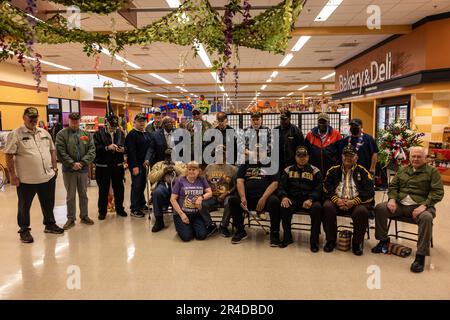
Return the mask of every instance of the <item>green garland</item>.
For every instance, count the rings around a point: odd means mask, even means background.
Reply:
[[[103,1],[89,0],[50,0],[55,3],[61,4],[68,7],[71,6],[75,6],[79,7],[82,12],[90,12],[100,14],[107,14],[115,12],[121,9],[128,1],[126,0],[107,0]]]

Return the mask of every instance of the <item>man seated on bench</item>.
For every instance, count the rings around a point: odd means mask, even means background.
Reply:
[[[231,241],[233,244],[237,244],[248,237],[244,227],[244,216],[243,211],[256,210],[257,214],[261,215],[264,211],[268,211],[270,216],[270,246],[277,247],[280,242],[279,238],[280,222],[280,203],[279,199],[276,195],[276,191],[278,187],[279,174],[269,174],[268,165],[263,165],[261,161],[252,161],[254,164],[247,160],[246,163],[239,166],[237,174],[237,188],[239,196],[232,196],[228,201],[234,224],[236,231]]]
[[[436,168],[427,164],[425,150],[421,147],[412,147],[410,150],[410,164],[405,167],[400,167],[389,187],[388,196],[389,201],[378,204],[375,208],[375,213],[376,231],[375,236],[379,243],[372,250],[373,253],[381,253],[384,247],[389,246],[388,227],[388,218],[403,217],[409,217],[414,219],[418,225],[418,239],[416,257],[410,268],[412,272],[419,273],[424,270],[424,266],[425,256],[430,255],[430,244],[432,236],[432,230],[433,220],[436,213],[435,204],[439,202],[443,199],[444,193],[443,185],[440,174]]]
[[[230,212],[228,204],[229,199],[235,190],[235,181],[237,169],[234,165],[228,164],[226,162],[226,150],[224,145],[220,145],[215,148],[216,164],[209,164],[206,168],[204,173],[209,185],[212,189],[213,197],[203,201],[200,213],[204,220],[207,226],[208,236],[217,231],[217,227],[211,218],[210,211],[215,207],[224,207],[224,211],[221,223],[220,224],[220,232],[225,237],[231,237],[231,232],[227,229],[230,221]]]
[[[323,187],[322,182],[322,176],[319,169],[309,164],[309,158],[308,151],[305,147],[301,146],[296,149],[295,156],[296,164],[288,167],[282,172],[281,181],[278,192],[279,197],[281,200],[281,217],[284,233],[280,248],[284,248],[293,242],[291,230],[291,222],[293,214],[300,211],[306,212],[310,214],[311,220],[310,248],[312,252],[319,252],[319,237],[322,218],[322,206],[320,201]]]
[[[360,256],[363,254],[363,246],[364,236],[368,226],[368,218],[370,206],[375,194],[372,176],[363,166],[357,164],[358,157],[356,148],[352,145],[348,145],[343,148],[342,165],[331,167],[328,171],[324,181],[324,190],[326,199],[323,205],[323,224],[326,235],[326,244],[324,247],[324,252],[332,252],[336,246],[337,232],[337,215],[346,215],[351,216],[353,223],[353,231],[352,250],[355,255]]]
[[[186,174],[186,165],[181,162],[174,163],[171,158],[172,149],[168,148],[165,151],[165,160],[157,162],[151,169],[149,177],[153,192],[152,193],[153,210],[155,217],[155,223],[152,229],[152,232],[156,232],[161,231],[164,227],[163,211],[169,206],[172,186],[174,185],[176,177]]]

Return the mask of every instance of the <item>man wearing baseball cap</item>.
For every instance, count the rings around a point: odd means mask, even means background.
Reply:
[[[144,194],[146,186],[147,178],[146,170],[150,163],[152,157],[150,149],[152,136],[145,130],[147,118],[146,114],[140,113],[134,117],[134,127],[126,137],[125,142],[128,158],[128,165],[131,175],[132,180],[131,189],[131,203],[130,208],[132,217],[142,218],[146,217],[144,211],[148,210]]]
[[[305,146],[301,146],[296,149],[295,156],[296,164],[285,168],[282,172],[281,181],[279,185],[278,194],[281,201],[281,217],[284,233],[283,239],[280,245],[281,249],[293,243],[291,231],[291,225],[292,215],[300,211],[309,213],[311,220],[310,248],[312,252],[319,252],[319,238],[322,215],[322,206],[320,202],[322,195],[322,176],[319,169],[309,164],[309,158],[308,151]]]
[[[39,112],[35,107],[29,107],[24,110],[23,117],[24,124],[20,127],[12,131],[8,135],[7,142],[4,150],[11,184],[17,187],[18,203],[18,220],[20,239],[23,243],[32,243],[34,240],[30,232],[30,209],[35,196],[37,193],[44,218],[45,233],[61,234],[65,231],[56,224],[53,211],[55,200],[55,184],[58,170],[56,152],[52,139],[49,133],[43,129],[37,127]]]
[[[196,130],[201,130],[202,136],[202,150],[205,150],[204,149],[208,144],[207,142],[203,141],[203,137],[205,133],[207,130],[212,128],[212,124],[202,118],[203,114],[200,108],[196,107],[192,110],[192,120],[188,121],[186,125],[186,129],[190,132],[191,136],[191,159],[194,159],[194,134]]]
[[[280,113],[280,125],[274,128],[279,131],[279,145],[280,157],[279,161],[280,165],[280,172],[287,167],[292,165],[296,163],[296,150],[299,146],[303,146],[305,143],[304,137],[300,129],[296,126],[291,123],[291,113],[288,109]]]
[[[145,130],[149,133],[152,134],[161,128],[162,114],[160,109],[158,108],[152,108],[153,117],[153,121],[151,122],[147,125]]]
[[[263,147],[267,148],[267,155],[270,156],[271,146],[271,132],[269,127],[263,126],[263,122],[262,113],[258,111],[251,113],[251,125],[245,129],[245,148],[244,152],[247,158],[251,158],[255,156],[256,160],[256,154],[251,153],[255,152],[259,153],[259,150]],[[268,146],[263,146],[264,139],[262,135],[266,136],[265,140]],[[256,151],[251,143],[252,141],[256,142]],[[239,150],[238,153],[239,156]]]
[[[63,228],[67,230],[75,226],[76,214],[76,194],[78,190],[81,223],[88,225],[95,224],[88,216],[88,203],[87,188],[89,180],[88,172],[89,170],[89,164],[95,157],[95,145],[92,136],[86,131],[80,129],[80,113],[71,113],[69,116],[69,127],[62,130],[57,134],[56,145],[58,159],[62,164],[64,185],[67,192],[66,196],[67,212],[67,221]]]
[[[342,135],[335,129],[330,126],[330,120],[327,113],[320,113],[318,116],[318,125],[315,127],[307,134],[305,144],[309,151],[311,164],[315,166],[321,170],[323,176],[327,174],[328,169],[340,161],[340,156],[337,143],[342,139]]]
[[[337,232],[337,215],[344,216],[351,216],[353,223],[353,229],[352,250],[355,255],[359,256],[363,254],[363,246],[364,236],[368,226],[369,210],[375,194],[374,187],[371,174],[362,166],[357,164],[358,156],[355,147],[351,145],[346,145],[343,150],[342,161],[342,165],[333,166],[328,171],[324,181],[324,190],[326,199],[323,205],[323,224],[326,235],[326,243],[324,249],[325,252],[332,252],[336,246]]]

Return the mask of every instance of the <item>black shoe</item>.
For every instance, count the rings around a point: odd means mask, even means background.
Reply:
[[[227,227],[221,226],[220,225],[219,229],[222,236],[227,238],[231,236],[231,233]]]
[[[20,240],[24,243],[33,243],[34,241],[33,237],[31,235],[30,230],[32,229],[28,228],[24,230],[19,230],[20,238]]]
[[[425,260],[425,256],[423,255],[416,254],[416,255],[415,259],[410,268],[411,272],[418,273],[420,273],[424,271]]]
[[[246,232],[244,231],[240,232],[238,232],[232,237],[231,242],[233,244],[238,244],[243,240],[247,239],[248,236]]]
[[[377,245],[371,249],[371,252],[376,254],[383,253],[387,253],[387,251],[390,241],[389,237],[387,240],[383,240],[379,241]],[[386,250],[386,252],[383,251]]]
[[[164,221],[162,217],[157,217],[155,222],[154,226],[153,226],[151,231],[155,233],[156,232],[158,232],[164,229],[165,225],[164,226]]]
[[[353,243],[352,244],[352,251],[356,256],[360,256],[364,254],[363,253],[362,245],[358,243],[359,244]]]
[[[335,249],[336,245],[336,241],[327,241],[324,247],[324,251],[328,253],[333,251]]]
[[[280,245],[279,232],[271,232],[270,237],[270,246],[273,247],[278,247]]]
[[[116,212],[117,215],[123,217],[127,217],[128,216],[127,212],[123,211],[120,211]]]
[[[52,225],[47,225],[44,230],[45,233],[60,234],[64,233],[64,229],[62,228],[61,228],[55,224],[50,224]]]
[[[141,208],[141,211],[150,211],[150,209],[146,204],[145,206]]]
[[[289,245],[293,243],[293,242],[292,238],[288,239],[283,239],[279,245],[280,248],[285,248]]]
[[[136,211],[132,211],[131,214],[132,217],[140,218],[144,218],[145,216],[145,214],[140,210],[134,210]]]
[[[100,215],[99,213],[98,218],[98,220],[105,220],[106,219],[106,215]]]
[[[214,223],[212,224],[211,225],[207,227],[207,237],[209,237],[218,231],[217,225]]]
[[[319,247],[318,243],[310,243],[310,248],[311,252],[315,253],[319,251]]]

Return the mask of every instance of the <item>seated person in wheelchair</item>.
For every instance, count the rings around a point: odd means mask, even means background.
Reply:
[[[204,240],[207,236],[206,224],[200,214],[203,201],[212,197],[212,191],[205,178],[200,175],[201,170],[199,165],[196,161],[192,161],[187,164],[187,172],[186,176],[182,176],[177,179],[175,184],[172,189],[172,194],[170,200],[174,210],[176,212],[173,217],[176,230],[182,241],[189,241],[195,238],[198,240]]]
[[[210,211],[215,207],[224,207],[224,211],[221,223],[220,224],[220,232],[225,237],[231,237],[231,232],[227,229],[230,221],[230,212],[228,204],[229,198],[235,191],[235,183],[237,168],[233,165],[226,163],[226,148],[222,145],[218,145],[215,150],[216,160],[216,164],[209,164],[205,169],[204,174],[212,190],[213,194],[212,198],[203,201],[200,212],[207,226],[208,232],[208,236],[217,231],[217,227],[211,218]]]
[[[186,165],[181,162],[174,163],[171,158],[172,149],[169,148],[165,150],[165,159],[156,163],[152,168],[149,175],[150,182],[152,186],[152,194],[153,210],[155,217],[155,223],[152,229],[152,232],[156,232],[161,231],[164,227],[163,211],[169,206],[170,202],[171,190],[177,176],[185,175],[186,171]]]
[[[250,210],[254,210],[261,216],[264,211],[268,211],[270,216],[270,246],[278,246],[280,242],[279,238],[280,222],[280,201],[276,194],[278,186],[279,174],[271,172],[269,165],[263,165],[267,161],[258,160],[258,155],[261,152],[256,152],[253,159],[254,161],[247,160],[245,164],[240,165],[238,168],[236,186],[237,184],[238,196],[232,196],[228,202],[236,231],[231,241],[233,244],[237,244],[248,237],[244,227],[244,211],[248,214]],[[267,155],[262,154],[261,157],[267,157]]]
[[[311,225],[310,248],[312,252],[319,252],[319,237],[322,218],[322,206],[320,202],[323,188],[322,181],[322,175],[319,169],[309,164],[309,158],[308,151],[305,147],[301,146],[296,149],[295,156],[296,165],[289,166],[282,172],[281,181],[278,192],[279,197],[281,200],[281,211],[280,211],[284,234],[280,247],[282,248],[286,247],[293,242],[291,230],[291,225],[292,215],[297,212],[301,211],[309,213],[311,218]]]
[[[348,145],[344,147],[342,157],[342,165],[334,166],[329,169],[324,180],[324,190],[326,199],[323,205],[323,224],[326,235],[326,243],[324,247],[324,252],[332,252],[336,246],[337,232],[337,215],[351,216],[353,223],[353,229],[352,250],[355,255],[359,256],[363,254],[363,246],[364,236],[368,226],[368,220],[369,212],[375,193],[371,174],[363,167],[357,164],[358,157],[356,148],[352,145]]]
[[[440,174],[436,168],[427,164],[425,150],[421,147],[412,147],[410,150],[410,164],[405,167],[400,167],[392,182],[390,183],[388,191],[388,202],[378,204],[375,208],[375,213],[376,231],[375,236],[379,243],[372,250],[373,253],[381,253],[384,247],[389,246],[388,227],[388,218],[403,217],[408,217],[413,219],[418,225],[418,239],[416,257],[410,268],[412,272],[418,273],[424,271],[424,266],[425,256],[430,255],[430,244],[432,237],[432,230],[433,220],[436,213],[435,204],[439,202],[443,199],[444,193],[443,185]]]

